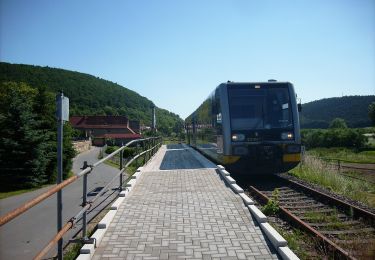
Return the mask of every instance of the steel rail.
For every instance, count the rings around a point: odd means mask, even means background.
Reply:
[[[333,254],[334,259],[348,259],[353,260],[356,258],[351,257],[348,252],[343,249],[325,236],[300,219],[292,213],[285,208],[281,206],[279,206],[280,212],[282,216],[283,216],[290,221],[291,221],[307,232],[308,232],[318,238],[322,244],[328,247]],[[253,186],[248,187],[250,188],[251,192],[256,194],[259,198],[260,197],[263,203],[267,203],[270,199],[264,194]]]
[[[352,205],[346,202],[333,197],[307,186],[292,180],[290,180],[279,177],[280,178],[287,181],[293,185],[308,192],[313,193],[318,196],[324,199],[325,201],[330,203],[330,204],[335,206],[339,206],[344,209],[348,212],[353,211],[353,216],[360,218],[360,217],[365,219],[373,226],[375,226],[375,214],[371,212],[354,205]]]

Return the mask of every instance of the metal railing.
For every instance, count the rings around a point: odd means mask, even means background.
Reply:
[[[76,175],[69,178],[51,188],[47,191],[33,199],[25,203],[19,207],[0,217],[0,227],[4,225],[13,219],[22,214],[31,208],[45,200],[49,197],[80,178],[83,177],[83,189],[82,209],[64,225],[48,244],[37,254],[34,259],[41,259],[58,241],[62,241],[63,236],[82,218],[82,234],[83,242],[92,243],[87,237],[87,212],[99,197],[110,188],[110,186],[117,178],[119,181],[119,191],[122,191],[124,182],[123,175],[126,168],[135,161],[136,161],[143,156],[143,163],[147,162],[156,152],[160,148],[162,141],[161,137],[152,137],[148,138],[134,140],[129,142],[104,158],[91,165],[84,164],[83,170]],[[89,201],[87,199],[87,180],[88,176],[94,168],[116,155],[119,154],[120,158],[120,162],[119,171],[112,179],[94,198]],[[123,164],[123,152],[125,148],[136,144],[136,155],[131,158],[124,166]]]

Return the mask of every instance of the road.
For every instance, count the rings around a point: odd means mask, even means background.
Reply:
[[[56,194],[0,228],[0,259],[10,259],[14,260],[23,259],[29,259],[35,256],[50,240],[55,235],[57,230],[56,223],[57,219],[56,215]],[[80,179],[66,187],[63,191],[63,215],[64,223],[77,214],[81,208],[82,198],[82,186],[83,178]],[[92,197],[111,180],[119,170],[105,164],[101,164],[88,176],[88,187],[89,195],[88,200]],[[0,216],[30,200],[49,188],[48,186],[42,189],[0,200]],[[75,158],[73,164],[73,172],[78,173],[85,160],[91,165],[98,160],[97,156],[100,148],[94,147],[89,151],[82,153]],[[116,196],[118,192],[114,187],[119,182],[115,182],[112,189],[104,194],[95,204],[88,215],[89,220],[93,217],[112,199]],[[64,237],[64,244],[82,227],[79,224]],[[56,252],[55,250],[49,254],[52,255]]]

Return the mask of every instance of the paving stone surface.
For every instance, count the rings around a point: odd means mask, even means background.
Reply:
[[[119,209],[107,231],[101,243],[95,251],[94,259],[278,259],[277,253],[272,247],[269,241],[265,239],[259,227],[254,221],[239,196],[234,194],[226,185],[214,168],[207,167],[207,163],[189,148],[163,147],[146,167],[136,185]],[[176,162],[172,164],[164,160],[169,151],[169,160]],[[190,161],[193,165],[190,170],[186,161]],[[168,170],[171,166],[174,170]]]

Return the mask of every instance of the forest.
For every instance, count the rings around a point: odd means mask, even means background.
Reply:
[[[149,126],[151,122],[151,117],[153,102],[133,91],[111,82],[87,74],[46,67],[5,63],[1,62],[0,67],[0,178],[1,185],[0,191],[8,191],[38,187],[45,184],[56,182],[56,164],[57,136],[55,95],[62,90],[65,96],[69,97],[70,103],[70,115],[124,115],[133,120],[140,120],[141,125]],[[156,112],[158,133],[165,136],[180,134],[183,129],[183,121],[179,116],[164,109],[157,108]],[[64,124],[64,148],[63,169],[65,178],[70,174],[72,159],[75,155],[71,140],[76,131],[72,129],[69,123]]]
[[[1,82],[0,87],[0,169],[0,191],[10,191],[20,189],[26,189],[40,186],[44,184],[56,182],[57,172],[57,126],[55,116],[55,97],[43,87],[36,89],[31,87],[24,83],[6,82]],[[65,179],[68,175],[72,165],[72,159],[75,155],[71,140],[73,130],[68,122],[64,126],[64,139],[63,148],[64,152],[63,163],[63,172]]]
[[[344,119],[348,127],[368,127],[372,125],[369,115],[369,105],[375,101],[375,95],[371,95],[367,96],[349,96],[329,98],[319,100],[303,104],[302,107],[302,111],[300,115],[301,128],[328,128],[332,120],[336,118],[340,118]]]
[[[123,115],[132,120],[140,120],[143,125],[150,127],[153,102],[135,92],[116,83],[87,74],[61,69],[46,67],[0,62],[0,82],[22,82],[36,89],[43,87],[53,94],[63,91],[65,96],[69,97],[70,101],[70,115]],[[183,121],[178,115],[161,108],[156,108],[157,126],[160,133],[167,136],[174,132],[178,133],[182,131]]]

